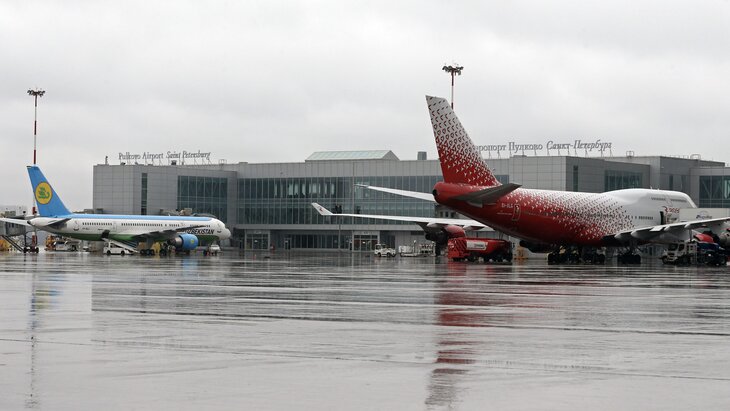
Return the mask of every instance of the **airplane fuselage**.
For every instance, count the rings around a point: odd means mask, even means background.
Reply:
[[[108,239],[120,241],[133,241],[145,236],[154,241],[162,241],[170,239],[180,234],[194,234],[200,241],[202,245],[229,238],[230,232],[221,221],[214,218],[204,217],[109,215],[101,214],[73,214],[68,216],[50,217],[35,217],[27,222],[31,225],[42,230],[61,235],[82,240],[97,241]]]
[[[434,188],[434,196],[438,202],[476,220],[515,237],[529,241],[548,244],[599,246],[610,245],[615,233],[628,230],[678,221],[680,208],[696,208],[690,197],[682,192],[646,189],[627,189],[601,193],[570,192],[519,188],[501,198],[492,204],[472,204],[452,197],[484,189],[484,187],[440,182]]]

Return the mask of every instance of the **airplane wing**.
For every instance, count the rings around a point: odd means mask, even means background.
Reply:
[[[333,213],[317,203],[312,203],[312,206],[318,211],[320,215],[327,216],[352,217],[356,218],[375,219],[411,222],[420,226],[425,230],[440,228],[451,225],[460,226],[469,231],[473,231],[487,228],[491,230],[491,228],[481,223],[474,220],[468,219],[434,218],[422,217],[400,216],[379,215],[357,214],[337,214]]]
[[[155,240],[164,239],[171,239],[175,238],[179,234],[187,230],[199,228],[208,226],[202,225],[195,225],[189,226],[181,227],[174,229],[152,231],[134,236],[139,240],[146,240],[151,239]]]
[[[434,196],[430,193],[426,193],[395,189],[373,186],[362,184],[354,184],[357,186],[369,189],[371,190],[384,192],[397,195],[419,199],[432,202],[436,202]]]
[[[650,241],[654,238],[666,233],[671,234],[679,233],[698,228],[710,228],[720,226],[726,222],[730,221],[730,217],[719,218],[700,220],[694,220],[690,221],[642,227],[617,233],[613,237],[617,240],[624,242],[632,239],[636,239],[644,241]]]
[[[31,226],[28,221],[23,219],[7,218],[0,218],[0,221],[12,224],[27,226]]]

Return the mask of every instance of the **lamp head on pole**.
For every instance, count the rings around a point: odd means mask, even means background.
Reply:
[[[45,93],[45,91],[41,89],[36,90],[30,89],[27,91],[28,95],[36,97],[42,97]]]
[[[444,65],[442,68],[445,72],[450,73],[452,76],[456,74],[457,75],[461,75],[461,73],[464,67],[455,64],[453,65]]]

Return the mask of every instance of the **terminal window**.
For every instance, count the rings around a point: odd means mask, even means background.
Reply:
[[[700,207],[725,208],[730,207],[730,176],[700,176]]]

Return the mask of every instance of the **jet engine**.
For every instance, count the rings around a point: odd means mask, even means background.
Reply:
[[[466,235],[464,228],[460,226],[452,225],[448,225],[435,229],[428,229],[425,234],[425,238],[430,241],[433,241],[436,245],[436,254],[439,255],[441,248],[447,245],[450,238],[454,238],[465,237]]]
[[[446,232],[442,231],[431,231],[425,233],[425,238],[430,241],[432,241],[440,245],[444,245],[447,244],[448,239],[448,235]]]
[[[464,228],[459,226],[452,225],[448,225],[443,228],[446,233],[447,233],[449,238],[458,238],[465,237],[466,235]]]
[[[425,238],[428,240],[433,241],[440,244],[445,245],[450,238],[458,238],[466,236],[464,228],[459,226],[453,225],[448,225],[441,227],[437,230],[430,230],[426,231]]]
[[[180,235],[171,240],[168,241],[168,244],[172,245],[179,249],[187,251],[189,250],[193,250],[198,247],[199,243],[198,237],[192,234],[180,234]]]
[[[718,243],[721,246],[726,248],[730,246],[730,228],[726,228],[725,230],[720,232],[719,234],[710,230],[709,230],[696,234],[692,237],[698,241]]]
[[[730,229],[727,229],[726,231],[718,236],[718,241],[717,241],[721,246],[726,248],[730,247]]]
[[[719,242],[719,238],[715,235],[713,239],[713,236],[711,232],[709,234],[707,233],[698,233],[693,236],[695,240],[702,242],[708,242],[710,243]]]

